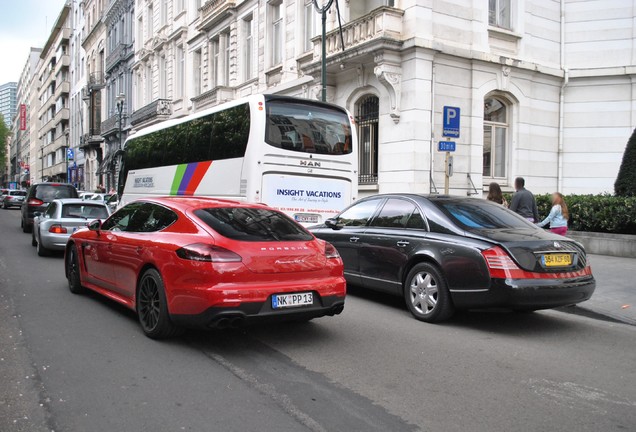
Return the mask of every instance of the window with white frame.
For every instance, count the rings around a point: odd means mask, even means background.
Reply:
[[[175,11],[177,15],[185,10],[185,6],[186,0],[176,0],[175,3]]]
[[[175,97],[179,98],[183,97],[184,93],[185,73],[185,52],[183,47],[179,45],[176,47],[175,60]]]
[[[357,127],[359,146],[359,185],[376,185],[378,182],[378,161],[379,139],[379,98],[374,95],[366,95],[359,100],[356,107],[356,114],[355,123]]]
[[[204,2],[203,0],[188,0],[189,2],[190,8],[189,6],[190,11],[189,15],[190,15],[189,19],[194,19],[198,16],[199,12],[199,10]]]
[[[193,52],[193,92],[195,96],[201,94],[202,90],[202,75],[201,71],[202,61],[202,55],[201,48]]]
[[[154,12],[153,5],[149,4],[147,8],[147,29],[146,33],[149,39],[154,33],[153,23],[154,17]]]
[[[137,34],[137,42],[138,50],[142,48],[144,44],[144,34],[143,17],[140,16],[138,19]]]
[[[507,155],[509,128],[509,122],[508,107],[503,99],[492,97],[487,97],[484,101],[483,144],[483,176],[489,178],[507,178]]]
[[[161,0],[160,9],[161,7],[160,13],[161,17],[161,24],[162,26],[167,24],[168,20],[168,1],[170,0]]]
[[[231,53],[230,46],[230,31],[225,32],[221,33],[220,38],[221,48],[221,58],[222,62],[221,67],[221,85],[229,86],[230,82],[230,57]]]
[[[167,98],[168,89],[168,81],[167,64],[166,60],[165,55],[159,56],[159,98]]]
[[[254,77],[254,23],[253,16],[250,15],[243,19],[243,26],[244,30],[243,33],[244,37],[243,39],[244,43],[243,52],[243,79],[246,81]]]
[[[511,22],[511,0],[489,0],[489,25],[506,29],[512,29]]]
[[[219,85],[220,75],[220,66],[221,61],[220,44],[220,39],[218,35],[217,37],[211,40],[209,48],[210,56],[210,71],[211,89]]]
[[[135,100],[134,102],[137,109],[143,106],[143,80],[141,70],[139,72],[135,74]]]
[[[307,52],[313,50],[313,44],[311,40],[315,35],[316,27],[316,14],[313,2],[313,0],[305,0],[304,4],[303,13],[304,24],[303,31],[303,52]]]
[[[153,75],[152,64],[148,64],[146,67],[146,79],[145,83],[146,85],[145,94],[145,98],[146,104],[149,104],[153,99],[152,100],[153,94],[152,96],[153,82]]]
[[[283,40],[283,28],[282,2],[273,2],[269,4],[271,25],[271,62],[272,66],[278,65],[282,62]]]

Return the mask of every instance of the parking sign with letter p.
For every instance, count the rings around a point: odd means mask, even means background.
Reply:
[[[458,138],[460,135],[460,107],[443,106],[443,137],[449,137]]]

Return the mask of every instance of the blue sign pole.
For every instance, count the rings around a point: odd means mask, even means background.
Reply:
[[[444,106],[443,109],[443,129],[442,133],[443,137],[452,138],[459,138],[460,134],[460,107]],[[445,159],[445,194],[449,194],[449,190],[450,176],[452,176],[453,170],[453,159],[450,153],[456,151],[456,143],[452,141],[439,142],[439,151],[445,151],[446,156]]]

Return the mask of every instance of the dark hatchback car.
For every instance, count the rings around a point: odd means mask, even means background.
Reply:
[[[78,198],[78,193],[75,187],[71,184],[59,183],[45,183],[33,184],[29,189],[26,197],[21,207],[21,227],[24,233],[32,232],[34,213],[38,212],[43,213],[47,208],[49,203],[56,199],[73,198]]]
[[[436,322],[449,318],[456,309],[503,307],[524,311],[552,308],[582,302],[590,298],[595,288],[595,282],[583,247],[575,241],[542,230],[506,208],[483,199],[446,196],[427,196],[411,194],[376,195],[360,200],[345,210],[338,216],[310,229],[316,236],[333,244],[343,259],[346,279],[350,284],[404,296],[408,308],[418,320]]]

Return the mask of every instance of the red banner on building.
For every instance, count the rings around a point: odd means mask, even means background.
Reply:
[[[26,118],[27,115],[26,104],[20,104],[19,112],[20,118],[20,130],[22,131],[26,130],[27,119]]]

